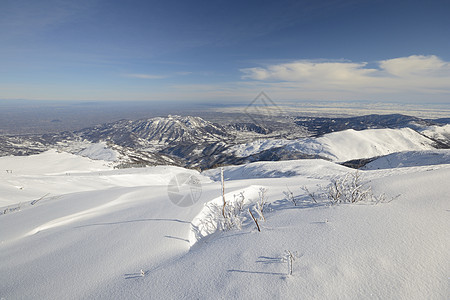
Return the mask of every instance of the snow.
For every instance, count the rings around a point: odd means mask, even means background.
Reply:
[[[165,297],[172,298],[200,295],[213,298],[218,295],[225,295],[232,298],[293,299],[303,298],[326,299],[332,298],[355,299],[371,298],[382,299],[444,299],[448,296],[449,240],[446,230],[448,224],[448,204],[436,189],[442,191],[442,183],[437,178],[441,176],[450,176],[447,169],[425,180],[423,174],[413,176],[413,181],[409,181],[410,175],[399,179],[403,187],[388,185],[405,196],[391,204],[373,206],[363,205],[346,205],[334,207],[304,208],[281,207],[270,215],[261,232],[248,228],[240,233],[232,232],[224,234],[197,246],[182,259],[176,260],[170,265],[150,272],[153,279],[143,280],[144,284],[135,281],[128,288],[141,291],[136,295],[159,295],[165,290]],[[294,276],[286,276],[286,264],[280,260],[284,250],[299,251],[300,257],[294,266]],[[432,201],[419,199],[410,188],[429,184],[421,194],[422,199],[439,199]],[[163,282],[176,282],[176,288],[170,289],[164,288]],[[375,186],[384,186],[392,181],[379,179]],[[427,220],[428,215],[436,215],[434,221]],[[139,289],[143,284],[144,290]]]
[[[224,167],[224,178],[227,180],[231,179],[235,180],[264,178],[278,178],[298,176],[304,176],[310,178],[316,178],[321,179],[326,178],[330,178],[329,173],[330,171],[334,175],[348,172],[348,168],[334,163],[319,159],[304,159],[306,160],[270,162],[258,162],[236,166],[228,166]],[[202,174],[216,181],[220,180],[220,169],[211,169],[203,172]]]
[[[312,202],[299,187],[306,186],[313,192],[328,184],[331,178],[355,171],[325,160],[303,160],[284,162],[261,162],[225,168],[226,199],[232,201],[234,195],[244,191],[247,207],[257,200],[260,187],[266,188],[269,205],[265,215],[266,222],[260,221],[261,233],[247,214],[241,230],[222,231],[206,229],[201,236],[193,234],[192,227],[201,225],[208,216],[205,205],[222,203],[218,169],[202,172],[165,166],[147,168],[115,170],[106,162],[54,151],[27,157],[0,157],[0,168],[14,170],[13,174],[1,173],[0,190],[1,202],[11,208],[22,202],[20,209],[0,213],[0,299],[126,299],[133,298],[156,299],[213,299],[224,298],[273,299],[448,299],[448,277],[450,273],[449,198],[450,167],[447,150],[409,152],[390,156],[392,165],[384,165],[381,157],[374,169],[360,171],[377,193],[386,193],[388,198],[400,196],[391,202],[377,204],[361,203],[330,206],[326,201]],[[170,201],[167,191],[170,180],[179,173],[188,173],[198,177],[202,186],[202,194],[198,202],[189,207],[178,207]],[[386,131],[381,134],[374,131],[372,139],[382,153],[421,143],[413,131],[396,132]],[[354,137],[366,151],[371,144],[356,132],[348,131],[343,136],[332,134],[319,141],[321,145],[351,147],[345,143]],[[287,264],[283,260],[285,249],[298,253],[293,275],[287,275]],[[300,200],[297,206],[284,199],[283,192],[289,188]],[[336,159],[346,156],[344,149],[333,149]],[[51,194],[32,205],[31,201],[38,199],[47,193]],[[406,137],[417,139],[407,144]],[[400,169],[398,161],[408,166]],[[406,139],[394,143],[401,135]],[[392,138],[383,144],[382,138]]]
[[[450,140],[450,124],[447,124],[443,126],[427,126],[423,128],[422,127],[421,133],[428,137],[432,138],[439,141],[446,141]]]
[[[263,139],[259,139],[256,141],[245,144],[242,144],[234,146],[229,149],[229,153],[232,153],[238,157],[245,157],[267,150],[274,148],[281,147],[288,145],[293,142],[288,140],[282,139],[269,139],[267,140]],[[309,139],[304,139],[307,140]]]
[[[68,172],[87,172],[107,170],[110,169],[104,161],[96,161],[85,158],[81,158],[76,155],[70,154],[66,152],[59,152],[56,150],[50,150],[38,155],[6,157],[0,157],[0,163],[1,169],[8,169],[13,170],[13,174],[36,175],[61,174]]]
[[[395,152],[414,150],[430,150],[434,149],[432,141],[413,130],[409,128],[404,128],[400,129],[371,129],[360,131],[348,130],[326,134],[317,138],[309,138],[294,140],[261,140],[246,144],[236,145],[228,151],[240,157],[245,157],[270,149],[283,146],[287,147],[287,149],[296,150],[309,155],[317,155],[338,162],[342,162],[355,159],[364,158],[369,158],[389,154]]]
[[[44,196],[51,197],[75,192],[92,191],[110,188],[145,186],[156,184],[161,185],[167,185],[172,177],[181,170],[186,171],[178,167],[160,166],[149,168],[121,170],[114,170],[110,162],[95,160],[55,150],[51,150],[41,154],[24,157],[0,157],[0,164],[0,207],[17,204],[23,202],[35,200]],[[14,173],[7,173],[3,170],[12,170]]]
[[[450,164],[450,149],[443,149],[441,150],[419,151],[408,151],[390,154],[386,156],[377,159],[365,165],[362,169],[367,170],[386,169],[407,167],[422,166],[440,165],[445,164]]]
[[[96,160],[112,161],[116,161],[117,160],[119,155],[118,152],[108,148],[105,142],[99,142],[101,143],[97,143],[90,145],[86,148],[78,153],[79,155],[90,158]]]

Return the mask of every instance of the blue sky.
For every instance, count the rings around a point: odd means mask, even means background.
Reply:
[[[221,102],[246,101],[253,99],[261,89],[277,100],[350,100],[399,101],[415,103],[437,102],[450,103],[450,3],[446,1],[345,0],[315,1],[140,1],[84,0],[72,1],[50,0],[31,1],[19,0],[0,0],[0,99],[91,100],[171,100]]]

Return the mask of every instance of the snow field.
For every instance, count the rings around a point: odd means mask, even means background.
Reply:
[[[260,187],[267,188],[268,208],[259,233],[251,220],[244,222],[241,230],[208,231],[193,243],[192,225],[198,226],[205,217],[205,204],[222,201],[218,168],[200,173],[175,167],[160,167],[136,169],[114,170],[104,163],[61,153],[52,152],[30,157],[14,174],[3,174],[0,187],[2,200],[10,206],[21,201],[25,204],[47,193],[51,194],[33,205],[24,206],[22,210],[0,215],[0,298],[11,299],[93,299],[143,298],[148,299],[217,299],[221,298],[278,299],[448,299],[448,277],[450,273],[449,200],[450,164],[429,166],[415,163],[408,167],[360,171],[377,193],[385,193],[389,197],[400,196],[390,203],[371,204],[363,203],[330,206],[327,202],[313,203],[299,187],[304,186],[315,192],[318,184],[325,186],[333,178],[354,170],[322,160],[304,160],[284,162],[262,162],[225,168],[225,184],[227,200],[243,191],[249,206],[256,197]],[[167,184],[174,175],[183,172],[195,173],[202,185],[202,196],[198,202],[187,208],[176,207],[167,196]],[[288,275],[287,265],[283,258],[285,250],[297,251],[299,256],[293,265],[294,275]],[[297,206],[284,199],[283,193],[288,187],[300,200]],[[427,152],[406,155],[410,161],[428,161]],[[17,157],[0,158],[2,166],[18,166]]]

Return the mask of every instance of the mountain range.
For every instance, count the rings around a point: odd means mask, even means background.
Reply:
[[[99,155],[101,159],[107,151],[114,153],[113,160],[117,168],[150,165],[173,165],[191,168],[206,169],[221,165],[240,164],[258,161],[273,161],[312,158],[320,158],[340,162],[371,158],[389,154],[396,151],[441,149],[450,147],[450,130],[444,119],[430,120],[398,114],[389,115],[370,115],[346,118],[322,118],[298,117],[282,119],[277,125],[269,123],[260,124],[244,122],[217,124],[198,117],[173,115],[133,121],[123,120],[99,125],[72,132],[62,132],[57,134],[0,136],[0,156],[15,155],[30,155],[53,149],[86,156]]]

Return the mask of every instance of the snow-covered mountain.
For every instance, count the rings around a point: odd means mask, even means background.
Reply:
[[[245,157],[258,153],[272,149],[285,149],[289,151],[295,151],[310,155],[316,155],[334,161],[343,162],[354,159],[375,157],[385,155],[390,153],[411,150],[429,150],[434,149],[435,142],[413,130],[409,128],[403,128],[401,129],[368,129],[360,131],[356,131],[352,129],[333,133],[329,133],[317,138],[309,138],[294,140],[260,140],[247,144],[238,145],[231,147],[228,151],[235,154],[236,156]]]
[[[419,166],[431,166],[445,164],[450,164],[450,150],[442,150],[420,151],[406,151],[394,153],[374,159],[360,169],[367,170],[385,169],[400,168],[412,167]]]
[[[276,124],[232,123],[225,125],[216,124],[197,117],[168,116],[134,121],[124,120],[100,125],[73,132],[65,132],[57,134],[14,136],[0,136],[0,155],[27,155],[39,153],[51,149],[56,149],[93,158],[108,154],[111,159],[115,158],[118,167],[150,165],[174,165],[192,168],[207,169],[219,165],[240,164],[258,161],[271,161],[313,158],[322,158],[342,162],[349,160],[371,158],[399,151],[427,150],[450,147],[450,125],[439,125],[430,121],[402,115],[370,115],[361,117],[332,119],[328,118],[300,118],[288,119]],[[103,149],[107,149],[100,155],[93,152]],[[289,129],[290,133],[286,134],[283,124]]]
[[[163,148],[171,145],[201,143],[209,143],[227,140],[230,136],[224,127],[204,120],[202,118],[189,116],[185,117],[177,116],[169,116],[165,118],[159,117],[150,119],[134,121],[124,120],[112,123],[105,124],[85,129],[75,133],[81,137],[92,142],[103,141],[109,141],[120,146],[147,147]]]
[[[312,118],[296,117],[296,124],[308,128],[308,130],[316,135],[323,135],[323,134],[351,129],[357,130],[372,129],[377,129],[392,128],[390,129],[410,127],[412,124],[424,126],[435,123],[431,120],[426,120],[415,117],[405,115],[397,114],[382,115],[372,114],[373,115],[368,115],[345,118]]]
[[[442,126],[435,125],[433,126],[425,126],[420,128],[419,131],[424,135],[432,139],[441,143],[445,147],[449,148],[450,146],[450,124],[446,124]]]

